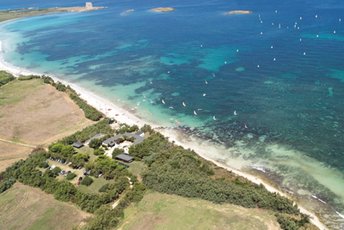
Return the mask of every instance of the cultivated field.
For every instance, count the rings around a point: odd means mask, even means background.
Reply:
[[[53,196],[45,193],[39,189],[30,187],[19,183],[16,183],[13,187],[0,195],[0,229],[4,230],[9,229],[17,229],[15,230],[28,229],[42,230],[44,229],[55,230],[62,229],[60,230],[70,229],[82,225],[86,219],[90,216],[90,214],[83,212],[73,205],[55,200]]]
[[[40,145],[46,146],[50,143],[65,136],[69,135],[91,124],[91,122],[85,118],[83,112],[68,96],[63,93],[58,91],[53,87],[44,83],[38,78],[33,80],[22,81],[16,80],[11,82],[1,87],[0,94],[0,161],[7,160],[15,161],[15,159],[25,158],[27,154],[23,146],[14,146],[16,144],[20,145],[24,144],[28,145],[27,150]],[[9,165],[0,162],[0,169]],[[8,145],[12,142],[13,146]]]
[[[125,230],[132,230],[136,229],[147,230],[158,229],[170,230],[180,229],[178,230],[187,229],[224,229],[247,230],[280,229],[272,213],[267,211],[256,209],[248,209],[233,205],[219,205],[203,200],[185,198],[173,195],[162,194],[154,192],[145,195],[143,199],[138,205],[129,207],[125,212],[125,217],[122,226],[118,229]]]

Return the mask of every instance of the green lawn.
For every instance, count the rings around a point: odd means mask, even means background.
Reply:
[[[129,166],[128,171],[132,173],[134,175],[140,178],[143,173],[148,169],[147,165],[140,161],[133,161],[133,162],[129,164]]]
[[[14,80],[1,87],[0,94],[0,106],[5,105],[9,105],[14,104],[21,101],[27,94],[27,92],[29,92],[43,85],[44,84],[42,80],[38,79],[34,79],[29,81],[24,81]]]
[[[137,205],[133,205],[125,210],[125,217],[119,229],[125,230],[144,229],[157,229],[172,230],[195,229],[199,230],[204,229],[227,229],[244,230],[248,229],[252,230],[275,229],[279,229],[279,226],[275,219],[273,213],[264,210],[254,209],[248,209],[233,205],[218,205],[207,201],[196,199],[190,199],[181,197],[174,195],[161,194],[156,192],[148,192],[145,196]]]
[[[87,146],[83,146],[82,148],[78,149],[77,150],[78,153],[81,153],[89,155],[90,157],[89,161],[92,161],[96,159],[98,157],[93,154],[94,150],[94,149]]]
[[[99,193],[99,189],[104,185],[108,183],[112,183],[115,181],[113,180],[106,180],[103,178],[98,178],[90,177],[94,180],[93,182],[90,186],[80,185],[78,187],[79,190],[86,193]]]

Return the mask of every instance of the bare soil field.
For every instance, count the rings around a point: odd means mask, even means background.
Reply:
[[[39,78],[38,79],[23,81],[15,80],[1,87],[0,94],[0,147],[2,147],[0,153],[0,162],[3,158],[8,159],[23,158],[27,153],[20,147],[11,147],[6,141],[23,145],[24,144],[31,146],[45,146],[61,138],[71,134],[93,123],[85,118],[83,111],[65,94],[56,90],[54,87],[43,83]]]
[[[0,195],[0,229],[4,230],[11,229],[21,230],[22,229],[33,229],[37,230],[41,229],[54,230],[61,230],[70,229],[84,224],[87,218],[91,215],[82,211],[73,205],[55,200],[53,196],[45,193],[39,189],[30,187],[19,183],[16,183],[13,187]]]
[[[0,172],[3,171],[9,166],[18,160],[26,158],[30,152],[31,152],[32,148],[27,147],[9,143],[3,142],[0,139]]]

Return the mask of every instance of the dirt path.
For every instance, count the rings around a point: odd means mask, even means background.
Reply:
[[[0,141],[3,142],[13,144],[22,146],[31,148],[35,148],[38,147],[33,145],[17,142],[8,140],[0,138]]]

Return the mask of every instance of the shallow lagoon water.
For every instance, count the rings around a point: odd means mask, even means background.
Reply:
[[[326,3],[319,1],[302,1],[294,0],[283,3],[263,0],[253,3],[219,1],[203,2],[170,1],[163,4],[176,7],[176,11],[164,14],[148,12],[150,8],[160,6],[155,2],[124,1],[113,3],[101,0],[96,4],[109,6],[106,10],[77,14],[59,14],[24,19],[2,25],[0,38],[3,42],[4,58],[15,65],[43,73],[52,73],[66,80],[77,83],[107,98],[146,119],[164,126],[176,127],[191,135],[211,140],[228,148],[223,154],[223,160],[233,167],[248,170],[259,167],[265,171],[265,175],[302,197],[312,199],[312,195],[319,197],[329,205],[326,221],[338,229],[344,220],[334,212],[344,213],[344,59],[342,55],[344,51],[343,39],[344,33],[344,3],[336,0]],[[238,9],[252,10],[254,14],[225,16],[223,12]],[[129,14],[122,14],[129,9],[135,9]],[[31,5],[39,5],[40,1],[32,1]]]

